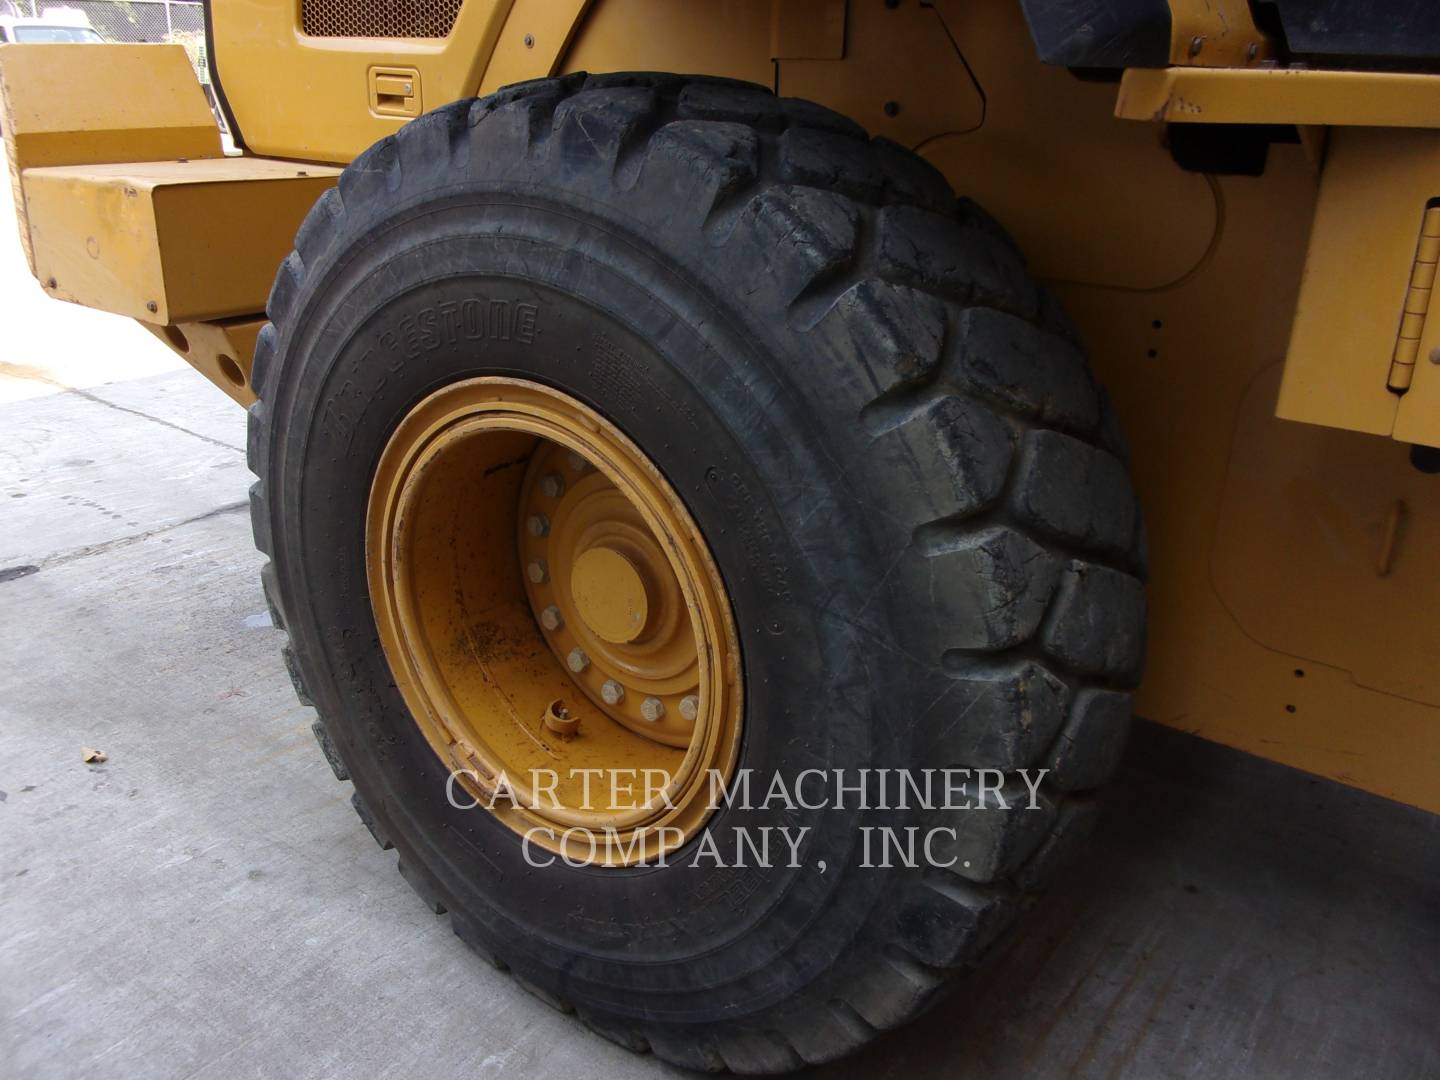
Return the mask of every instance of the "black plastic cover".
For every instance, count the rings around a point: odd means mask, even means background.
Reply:
[[[1041,59],[1047,63],[1075,68],[1165,67],[1168,63],[1171,31],[1171,17],[1167,0],[1022,0],[1022,7]]]
[[[1440,3],[1435,0],[1257,0],[1257,16],[1270,25],[1277,19],[1292,58],[1326,60],[1339,64],[1348,61],[1377,61],[1387,66],[1412,66],[1430,69],[1440,65]],[[1266,8],[1275,14],[1267,19]]]

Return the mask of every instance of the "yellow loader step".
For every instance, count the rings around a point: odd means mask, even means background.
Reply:
[[[58,298],[160,324],[228,318],[262,311],[276,269],[293,245],[295,233],[308,210],[340,173],[336,168],[239,157],[200,160],[64,166],[25,169],[22,174],[35,274],[47,291]]]
[[[335,167],[225,154],[216,124],[184,49],[178,45],[0,45],[0,112],[22,240],[32,272],[51,296],[138,319],[235,399],[248,404],[251,353],[275,270],[290,248],[304,215],[341,172]]]

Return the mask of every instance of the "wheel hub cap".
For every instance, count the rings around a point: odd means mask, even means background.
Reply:
[[[643,634],[649,615],[650,600],[644,579],[632,561],[615,548],[601,545],[589,548],[577,557],[570,579],[571,599],[589,630],[606,641],[616,644],[630,643]]]

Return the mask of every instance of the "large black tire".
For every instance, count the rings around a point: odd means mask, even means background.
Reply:
[[[736,82],[646,74],[551,78],[440,108],[363,153],[310,213],[275,283],[255,358],[249,446],[255,542],[272,561],[263,574],[301,700],[318,707],[322,746],[378,842],[398,849],[401,871],[465,941],[532,990],[617,1042],[691,1068],[766,1072],[834,1058],[914,1015],[985,952],[1084,833],[1095,803],[1085,796],[1116,768],[1143,654],[1143,530],[1112,415],[1069,326],[1002,230],[919,158],[823,108]],[[529,869],[514,835],[488,815],[446,805],[443,768],[408,717],[379,648],[365,583],[363,523],[371,469],[401,414],[435,387],[476,374],[514,374],[558,386],[606,414],[658,463],[705,533],[729,591],[741,637],[747,695],[741,766],[791,776],[802,768],[1049,767],[1040,811],[720,810],[710,829],[800,822],[814,827],[800,868],[720,869],[690,865],[688,847],[664,869]],[[858,869],[857,827],[936,824],[955,826],[955,869]],[[538,305],[534,342],[449,334],[433,315],[447,300],[478,297]]]

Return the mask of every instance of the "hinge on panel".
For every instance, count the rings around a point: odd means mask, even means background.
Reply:
[[[1422,225],[1387,384],[1392,391],[1402,393],[1410,387],[1418,354],[1420,341],[1436,277],[1437,265],[1440,261],[1440,200],[1432,199],[1425,210]]]

